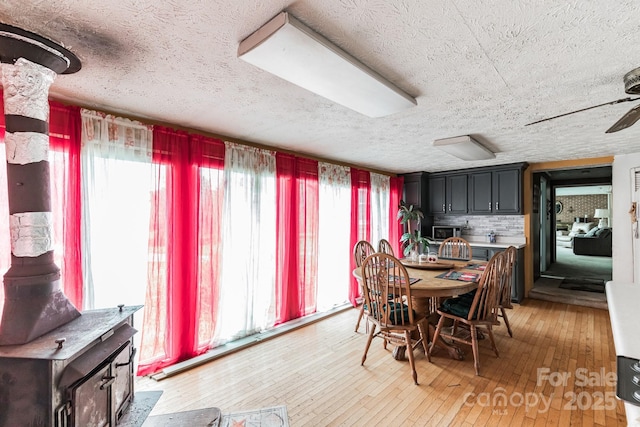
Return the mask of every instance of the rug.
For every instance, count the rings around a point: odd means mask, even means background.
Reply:
[[[605,293],[605,281],[601,279],[575,278],[564,278],[558,288],[573,290],[587,291],[590,292]]]
[[[289,427],[286,406],[275,406],[266,408],[222,414],[220,427]]]

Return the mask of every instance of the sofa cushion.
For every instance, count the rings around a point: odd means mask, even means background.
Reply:
[[[601,229],[597,229],[596,233],[595,231],[595,236],[601,238],[607,238],[610,234],[611,236],[611,229],[609,228],[603,228]]]
[[[592,229],[598,226],[596,222],[584,222],[586,223],[578,222],[574,222],[570,231],[569,236],[573,236],[582,235],[587,233]]]

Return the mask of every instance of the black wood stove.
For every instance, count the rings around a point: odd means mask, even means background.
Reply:
[[[133,315],[141,306],[124,306],[116,308],[86,311],[78,318],[26,344],[0,347],[0,427],[29,426],[65,427],[70,426],[115,426],[126,412],[133,398],[134,388],[133,360],[135,353],[132,338],[136,332],[132,323]]]

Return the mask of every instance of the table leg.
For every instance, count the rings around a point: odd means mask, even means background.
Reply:
[[[412,306],[416,313],[421,314],[423,313],[428,319],[428,332],[429,346],[433,345],[433,338],[435,334],[435,327],[438,321],[438,317],[437,313],[431,313],[431,298],[423,297],[412,297]],[[442,337],[438,341],[436,350],[441,349],[447,352],[448,356],[452,359],[457,360],[464,360],[464,352],[456,344],[445,341]],[[395,360],[404,360],[406,353],[406,346],[396,346],[391,354]]]
[[[464,360],[464,353],[461,348],[460,348],[453,343],[448,342],[441,337],[441,336],[437,343],[437,348],[441,348],[447,352],[450,358],[457,360]],[[434,324],[430,318],[429,323],[429,336],[430,346],[434,345],[433,340],[435,333],[435,327],[437,323],[437,313],[436,315]]]
[[[421,316],[421,313],[429,313],[430,298],[416,298],[412,296],[412,307],[417,314]],[[394,360],[404,360],[406,353],[406,346],[396,346],[392,353]],[[433,336],[433,332],[431,330],[431,325],[429,325],[429,341],[431,341],[431,337]],[[415,336],[411,338],[419,338]]]
[[[406,346],[396,346],[393,351],[392,355],[395,360],[404,360],[406,353]]]
[[[433,339],[435,332],[435,325],[437,325],[438,319],[437,313],[431,311],[431,305],[432,303],[431,298],[421,297],[416,297],[412,296],[412,303],[414,310],[418,313],[423,313],[427,317],[429,326],[428,331],[430,346],[433,345]],[[446,351],[450,358],[457,360],[464,360],[464,352],[459,347],[452,343],[450,343],[440,339],[437,344],[437,347]]]

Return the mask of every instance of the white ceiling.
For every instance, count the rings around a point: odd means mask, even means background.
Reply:
[[[622,76],[640,65],[640,3],[630,0],[585,1],[527,0],[380,0],[218,1],[138,0],[103,1],[93,0],[3,0],[0,4],[0,20],[57,41],[76,54],[83,63],[77,74],[58,76],[50,91],[53,98],[100,110],[173,124],[387,172],[436,171],[522,161],[539,162],[640,152],[640,125],[612,134],[603,133],[636,102],[603,107],[524,128],[525,123],[625,97]],[[287,83],[237,58],[238,43],[284,9],[416,98],[417,107],[382,118],[369,118]],[[432,140],[470,134],[498,154],[495,160],[464,162],[431,147]]]

